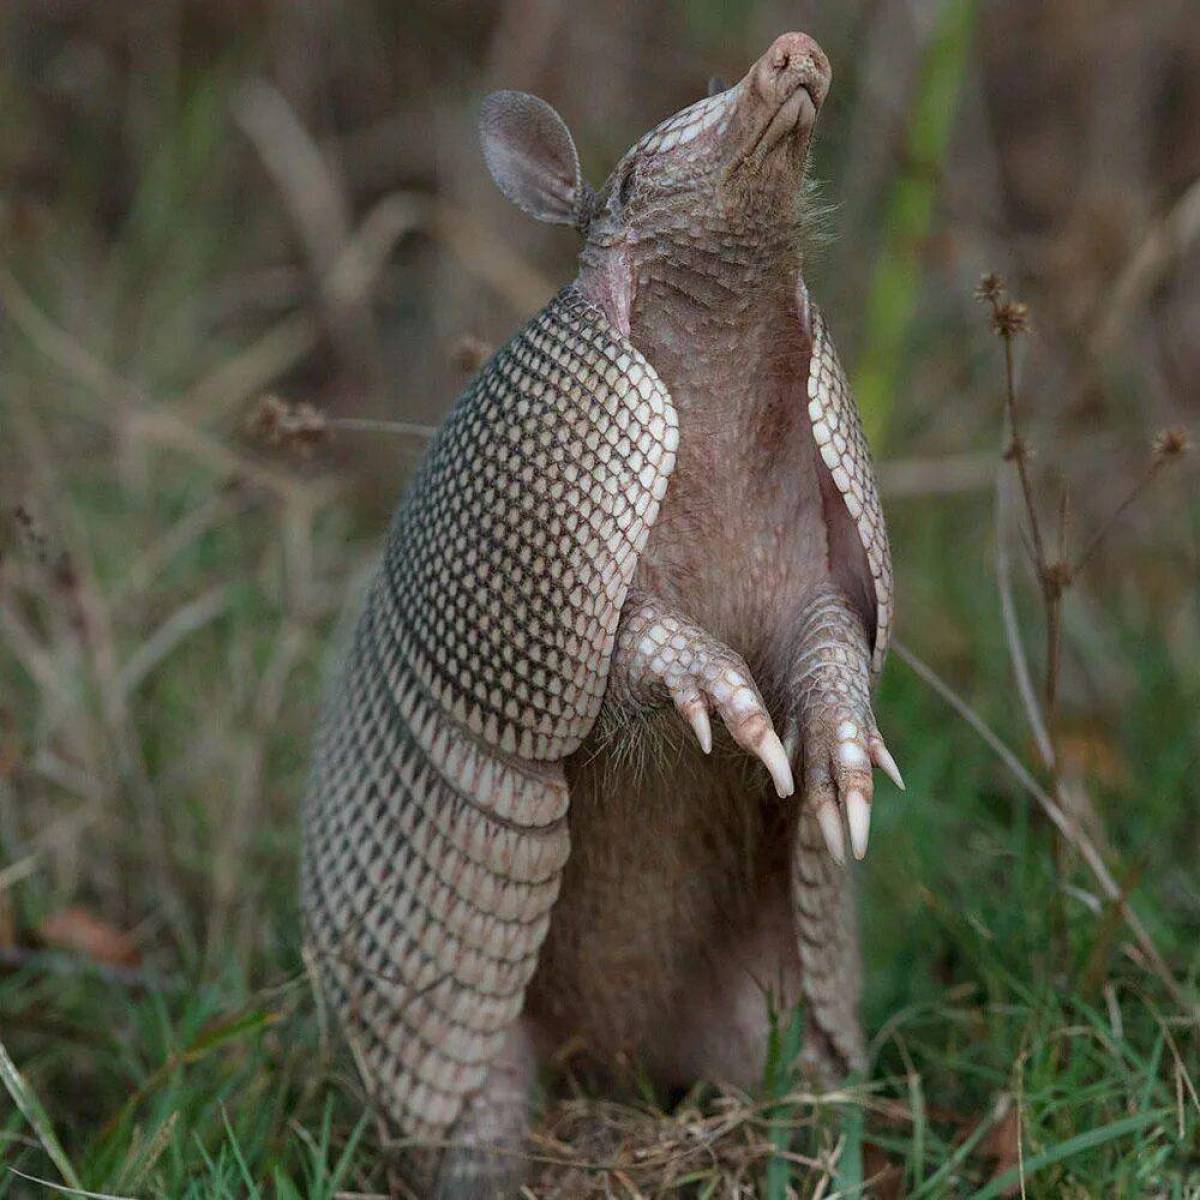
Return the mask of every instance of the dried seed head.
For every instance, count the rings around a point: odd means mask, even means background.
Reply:
[[[1029,331],[1029,317],[1027,304],[1017,301],[1007,301],[995,305],[992,318],[992,326],[995,333],[1003,338],[1010,338]]]
[[[1001,276],[994,272],[990,272],[982,276],[975,292],[975,297],[981,301],[995,305],[999,304],[1003,299],[1005,291],[1005,284]]]
[[[1160,462],[1177,458],[1189,452],[1192,446],[1186,430],[1180,427],[1161,431],[1153,440],[1152,448],[1155,459]]]
[[[298,450],[309,455],[315,446],[328,439],[329,431],[327,418],[312,405],[306,402],[290,403],[275,395],[265,395],[247,422],[247,429],[250,435],[275,446]]]

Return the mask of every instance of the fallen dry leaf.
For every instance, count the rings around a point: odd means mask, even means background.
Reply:
[[[983,1157],[995,1163],[992,1179],[997,1178],[1009,1170],[1017,1167],[1020,1159],[1020,1137],[1021,1131],[1019,1107],[1014,1102],[984,1138],[978,1150]],[[1020,1183],[1015,1182],[1003,1191],[1004,1196],[1013,1196],[1019,1193]]]
[[[863,1172],[867,1181],[866,1194],[876,1200],[903,1200],[906,1194],[904,1184],[905,1173],[903,1165],[895,1161],[878,1146],[871,1142],[863,1142]]]
[[[44,919],[37,931],[39,937],[48,947],[80,954],[98,962],[116,966],[134,967],[140,964],[141,952],[131,937],[82,907],[74,906],[60,910]]]

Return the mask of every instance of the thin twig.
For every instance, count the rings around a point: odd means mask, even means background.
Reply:
[[[1056,796],[1061,795],[1057,746],[1057,718],[1058,688],[1061,654],[1061,607],[1063,591],[1070,581],[1063,559],[1053,565],[1048,560],[1029,469],[1028,450],[1021,427],[1014,359],[1014,341],[1028,331],[1028,310],[1024,304],[1009,300],[1002,280],[995,274],[982,279],[978,294],[991,307],[993,331],[1002,339],[1004,347],[1006,423],[1010,438],[1004,457],[1015,464],[1024,500],[1033,560],[1045,612],[1045,634],[1046,638],[1043,721],[1038,721],[1031,716],[1031,727],[1043,730],[1048,744],[1042,753],[1052,780],[1052,789]],[[1061,889],[1055,895],[1052,917],[1053,935],[1060,960],[1066,951],[1066,923]],[[1057,829],[1052,832],[1055,867],[1062,876],[1065,851],[1062,835]],[[1034,713],[1037,707],[1026,704],[1027,712]]]
[[[324,421],[329,428],[342,429],[349,431],[382,432],[396,435],[429,439],[437,432],[437,427],[423,423],[390,421],[384,419],[337,417],[325,417]]]
[[[1114,282],[1108,289],[1102,309],[1103,318],[1088,341],[1092,357],[1114,342],[1128,324],[1132,310],[1152,294],[1155,288],[1182,259],[1200,235],[1200,176],[1188,187],[1165,216],[1151,227]]]
[[[141,406],[128,415],[129,431],[183,451],[229,477],[247,479],[289,501],[314,509],[336,496],[338,488],[331,480],[307,482],[271,469],[239,454],[174,413],[150,408],[146,396],[109,368],[42,312],[9,271],[0,266],[0,302],[31,343],[49,360],[77,382],[104,395],[118,394],[137,401]]]
[[[1141,477],[1122,501],[1104,521],[1088,541],[1071,568],[1073,575],[1078,575],[1090,564],[1102,544],[1129,508],[1153,482],[1162,467],[1168,460],[1161,457],[1154,457]]]
[[[1061,588],[1046,589],[1046,665],[1045,700],[1047,726],[1053,743],[1057,726],[1057,714],[1061,651]]]
[[[172,652],[179,643],[220,616],[226,609],[231,593],[230,586],[222,584],[213,587],[179,609],[168,618],[127,658],[118,674],[118,688],[126,699],[135,691],[149,674]]]
[[[1010,489],[1008,472],[995,471],[995,551],[997,584],[1000,595],[1002,617],[1006,640],[1019,694],[1040,755],[1047,770],[1054,770],[1055,753],[1033,684],[1017,617],[1011,578],[1011,561],[1008,548],[1008,518]]]
[[[1011,433],[1010,454],[1016,466],[1024,498],[1033,546],[1035,562],[1040,577],[1044,576],[1047,563],[1028,462],[1028,449],[1022,434],[1015,387],[1013,334],[1005,330],[1002,334],[1005,356],[1005,407]]]

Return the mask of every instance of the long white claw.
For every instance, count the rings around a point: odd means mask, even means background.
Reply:
[[[876,735],[870,740],[870,748],[872,760],[876,766],[883,770],[890,780],[902,791],[906,790],[901,774],[894,758],[880,737]]]
[[[695,733],[704,754],[710,754],[712,747],[712,736],[710,719],[707,711],[702,705],[698,705],[688,711],[687,718]]]
[[[781,742],[774,730],[768,730],[764,735],[757,749],[758,755],[772,777],[777,793],[782,799],[792,795],[795,789],[790,763]]]
[[[863,793],[857,789],[853,789],[847,794],[845,802],[852,849],[856,859],[863,860],[867,852],[871,815],[871,808]]]
[[[837,805],[831,801],[826,801],[818,807],[816,815],[831,856],[838,865],[845,865],[845,849],[841,821]]]

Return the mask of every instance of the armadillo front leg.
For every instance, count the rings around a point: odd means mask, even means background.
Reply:
[[[823,585],[807,596],[798,633],[798,650],[790,680],[794,703],[787,733],[788,751],[803,750],[805,806],[813,811],[833,858],[844,863],[843,812],[856,858],[864,858],[868,840],[873,789],[872,766],[879,766],[902,788],[898,770],[876,726],[870,701],[871,655],[861,618],[846,597],[833,585]]]
[[[794,787],[789,761],[747,665],[739,655],[658,599],[632,590],[623,608],[610,670],[609,694],[615,698],[647,703],[667,696],[689,724],[706,754],[712,749],[710,711],[715,711],[736,741],[765,765],[780,796],[792,795]]]
[[[862,1045],[857,1013],[860,979],[852,879],[845,867],[845,824],[856,858],[865,855],[873,790],[872,765],[879,765],[899,782],[895,766],[876,727],[870,700],[871,653],[862,620],[847,598],[831,584],[814,589],[804,604],[790,679],[793,706],[787,739],[789,752],[798,756],[802,774],[801,797],[792,860],[792,890],[809,1023],[807,1058],[826,1077],[861,1063]]]

